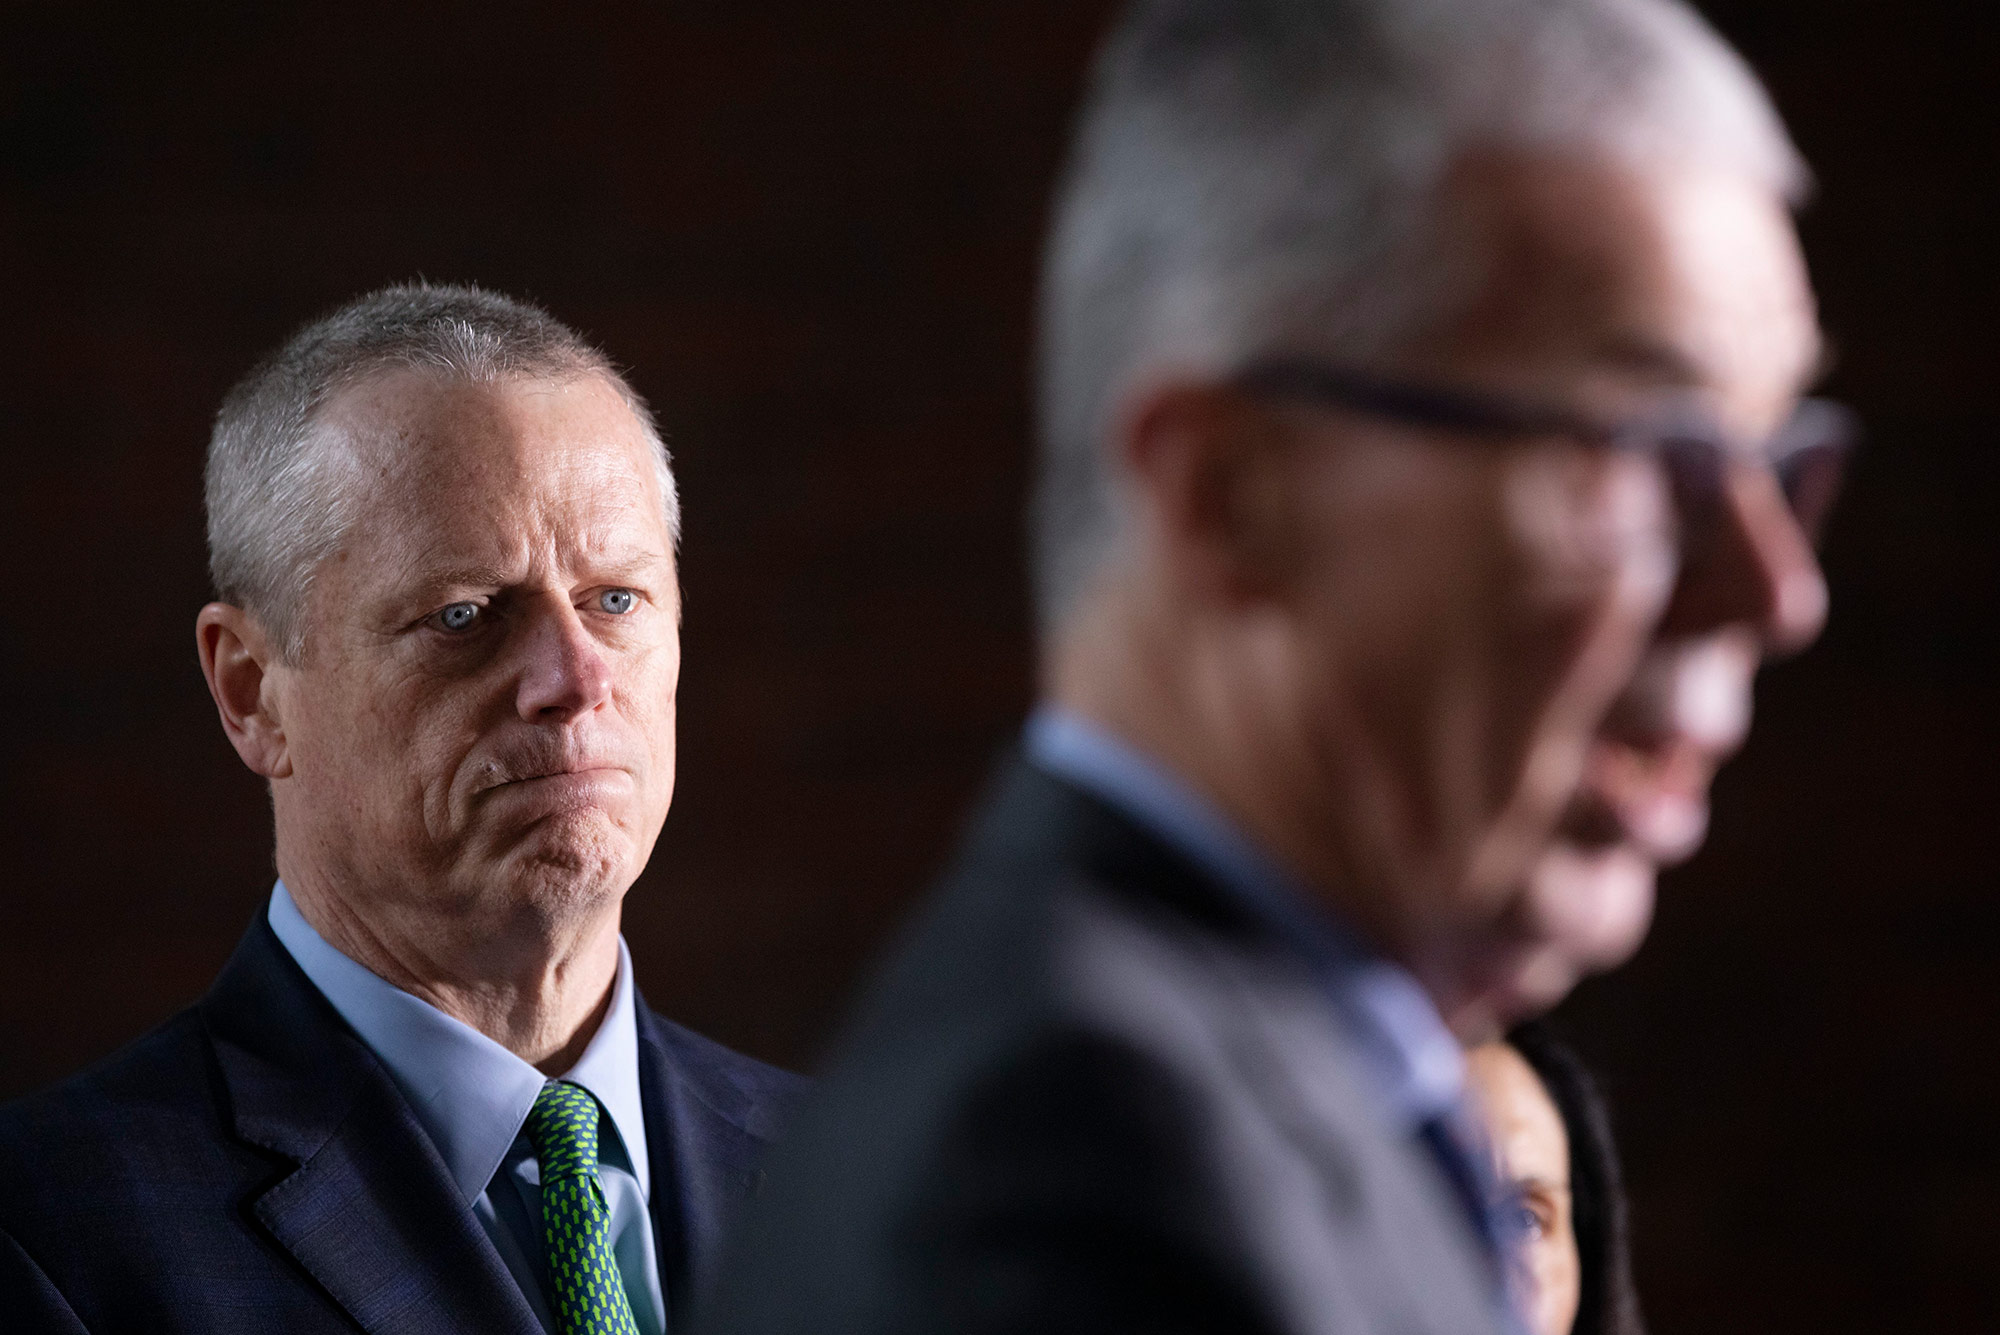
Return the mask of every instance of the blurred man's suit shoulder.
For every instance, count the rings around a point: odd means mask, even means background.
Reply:
[[[825,1084],[773,1161],[771,1190],[745,1217],[744,1255],[787,1258],[784,1284],[727,1261],[710,1331],[1284,1330],[1480,1331],[1492,1325],[1491,1276],[1465,1215],[1417,1146],[1392,1137],[1353,1079],[1357,1055],[1303,965],[1202,874],[1123,814],[1024,761],[1006,768],[936,899],[908,934],[856,1020]]]
[[[10,1331],[308,1332],[317,1330],[539,1332],[541,1328],[393,1079],[297,966],[260,915],[206,997],[89,1072],[0,1108],[0,1306]],[[709,1265],[722,1217],[755,1188],[757,1161],[803,1080],[738,1054],[658,1016],[637,1006],[642,1094],[654,1188],[650,1205],[664,1292],[684,1302],[690,1281]]]

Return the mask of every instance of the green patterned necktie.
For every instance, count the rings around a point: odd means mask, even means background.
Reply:
[[[545,1086],[533,1106],[526,1127],[540,1164],[542,1215],[552,1302],[561,1335],[639,1335],[611,1246],[609,1213],[597,1175],[599,1107],[593,1096],[575,1083],[553,1082]]]

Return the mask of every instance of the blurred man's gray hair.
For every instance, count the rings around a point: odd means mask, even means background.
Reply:
[[[374,374],[401,368],[474,383],[519,378],[565,381],[593,374],[603,376],[618,390],[655,446],[663,506],[671,537],[678,543],[680,522],[677,492],[668,454],[650,409],[609,359],[586,339],[535,305],[474,287],[419,284],[391,286],[360,297],[301,329],[231,389],[217,415],[208,452],[205,486],[210,567],[217,597],[251,611],[289,661],[304,652],[307,628],[303,612],[314,572],[337,547],[352,517],[347,455],[313,429],[319,414],[334,394]]]
[[[1106,440],[1121,399],[1151,374],[1226,375],[1256,356],[1278,351],[1362,360],[1390,348],[1450,300],[1454,267],[1434,244],[1431,200],[1446,171],[1469,149],[1488,144],[1575,149],[1632,162],[1683,161],[1743,172],[1795,204],[1808,186],[1807,172],[1756,77],[1698,15],[1679,0],[1138,0],[1100,54],[1055,213],[1041,290],[1038,408],[1042,454],[1032,531],[1039,622],[1048,634],[1116,545],[1122,500]]]

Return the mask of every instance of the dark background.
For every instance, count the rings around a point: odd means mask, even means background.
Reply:
[[[266,798],[223,741],[194,663],[190,620],[206,594],[198,480],[208,417],[230,381],[306,316],[388,279],[474,280],[542,300],[626,361],[671,428],[688,508],[682,762],[678,805],[627,916],[643,986],[654,1005],[764,1057],[807,1064],[861,964],[946,851],[959,813],[1030,697],[1030,657],[1017,516],[1025,483],[1027,305],[1045,195],[1103,1],[680,2],[670,5],[229,4],[174,15],[9,3],[0,13],[0,758],[0,1097],[71,1072],[197,997],[269,890]],[[1641,1285],[1659,1332],[1992,1331],[2000,1320],[2000,896],[1995,896],[2000,468],[1992,444],[1997,25],[1988,4],[1717,0],[1707,9],[1769,78],[1824,186],[1803,227],[1841,359],[1831,387],[1864,409],[1873,443],[1829,542],[1836,620],[1812,654],[1765,677],[1755,740],[1721,782],[1710,849],[1667,881],[1655,935],[1635,965],[1582,988],[1563,1014],[1610,1082],[1631,1164]]]

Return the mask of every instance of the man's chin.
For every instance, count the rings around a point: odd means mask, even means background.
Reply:
[[[1562,988],[1565,993],[1578,977],[1620,966],[1637,950],[1652,920],[1658,866],[1650,857],[1626,843],[1591,848],[1559,842],[1547,852],[1529,876],[1524,903],[1527,938],[1534,946],[1527,971],[1552,985],[1562,972],[1571,975]]]
[[[491,883],[511,887],[510,897],[554,904],[594,899],[613,889],[620,893],[635,879],[645,860],[626,830],[602,811],[577,810],[542,820],[525,829],[506,832],[509,837],[495,840],[491,856],[483,860],[492,868]]]
[[[1626,844],[1593,849],[1560,843],[1546,854],[1529,879],[1506,942],[1494,944],[1485,959],[1468,971],[1472,976],[1445,1016],[1456,1034],[1470,1042],[1492,1037],[1518,1021],[1552,1010],[1585,977],[1621,965],[1636,952],[1650,924],[1655,900],[1656,869],[1652,861]]]

